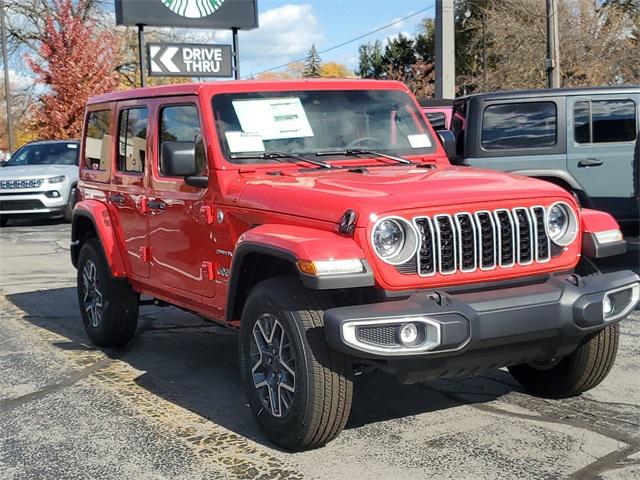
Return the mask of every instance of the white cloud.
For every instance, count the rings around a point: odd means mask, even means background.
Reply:
[[[312,44],[318,44],[323,41],[324,36],[318,20],[313,11],[312,5],[306,4],[286,4],[286,5],[265,11],[259,17],[259,29],[239,33],[241,64],[241,74],[245,76],[298,59],[305,56]]]

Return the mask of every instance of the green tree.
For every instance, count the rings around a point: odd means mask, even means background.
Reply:
[[[388,41],[385,51],[384,58],[384,62],[388,70],[388,74],[395,78],[407,81],[410,80],[411,71],[411,67],[415,64],[417,60],[414,48],[414,41],[400,33],[398,36]]]
[[[356,74],[363,78],[381,79],[384,74],[386,69],[382,47],[382,43],[377,39],[373,44],[369,43],[360,45],[359,50],[359,65]]]
[[[322,73],[321,68],[322,66],[320,57],[316,48],[315,44],[313,44],[308,53],[307,58],[305,62],[305,67],[301,77],[306,78],[320,77]]]

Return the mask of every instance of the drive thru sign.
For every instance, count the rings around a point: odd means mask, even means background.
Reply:
[[[232,50],[230,45],[184,44],[148,43],[149,72],[150,76],[175,76],[198,77],[232,77]]]

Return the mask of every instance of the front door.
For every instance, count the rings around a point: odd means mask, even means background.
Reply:
[[[183,178],[169,177],[164,173],[161,152],[161,142],[166,141],[196,142],[196,156],[201,169],[200,175],[209,175],[196,98],[182,97],[174,102],[158,101],[155,111],[156,118],[154,124],[158,131],[156,136],[159,140],[154,147],[154,162],[149,196],[151,257],[152,281],[165,287],[172,287],[188,296],[214,297],[215,293],[214,253],[212,233],[211,194],[208,189],[197,188],[187,185]]]
[[[600,95],[568,97],[567,102],[567,154],[568,170],[578,181],[593,201],[595,208],[609,212],[618,220],[630,220],[638,216],[634,188],[634,173],[633,160],[635,141],[638,128],[638,106],[640,94],[616,95]]]
[[[116,119],[117,150],[114,156],[114,164],[109,201],[117,217],[117,223],[120,228],[121,241],[125,248],[132,274],[138,277],[145,278],[149,277],[150,270],[148,254],[149,248],[147,198],[147,139],[149,110],[144,101],[131,101],[118,104]]]

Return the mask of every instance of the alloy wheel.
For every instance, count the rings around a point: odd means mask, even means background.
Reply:
[[[103,299],[100,287],[100,281],[97,272],[97,267],[93,261],[89,260],[84,265],[82,277],[83,285],[83,304],[88,317],[90,325],[95,328],[99,326],[102,319],[103,303]]]
[[[295,371],[296,365],[293,349],[289,336],[278,319],[270,313],[263,313],[257,320],[253,328],[250,355],[251,361],[253,366],[251,370],[254,384],[264,409],[274,417],[284,417],[290,410],[295,400],[296,375]]]

